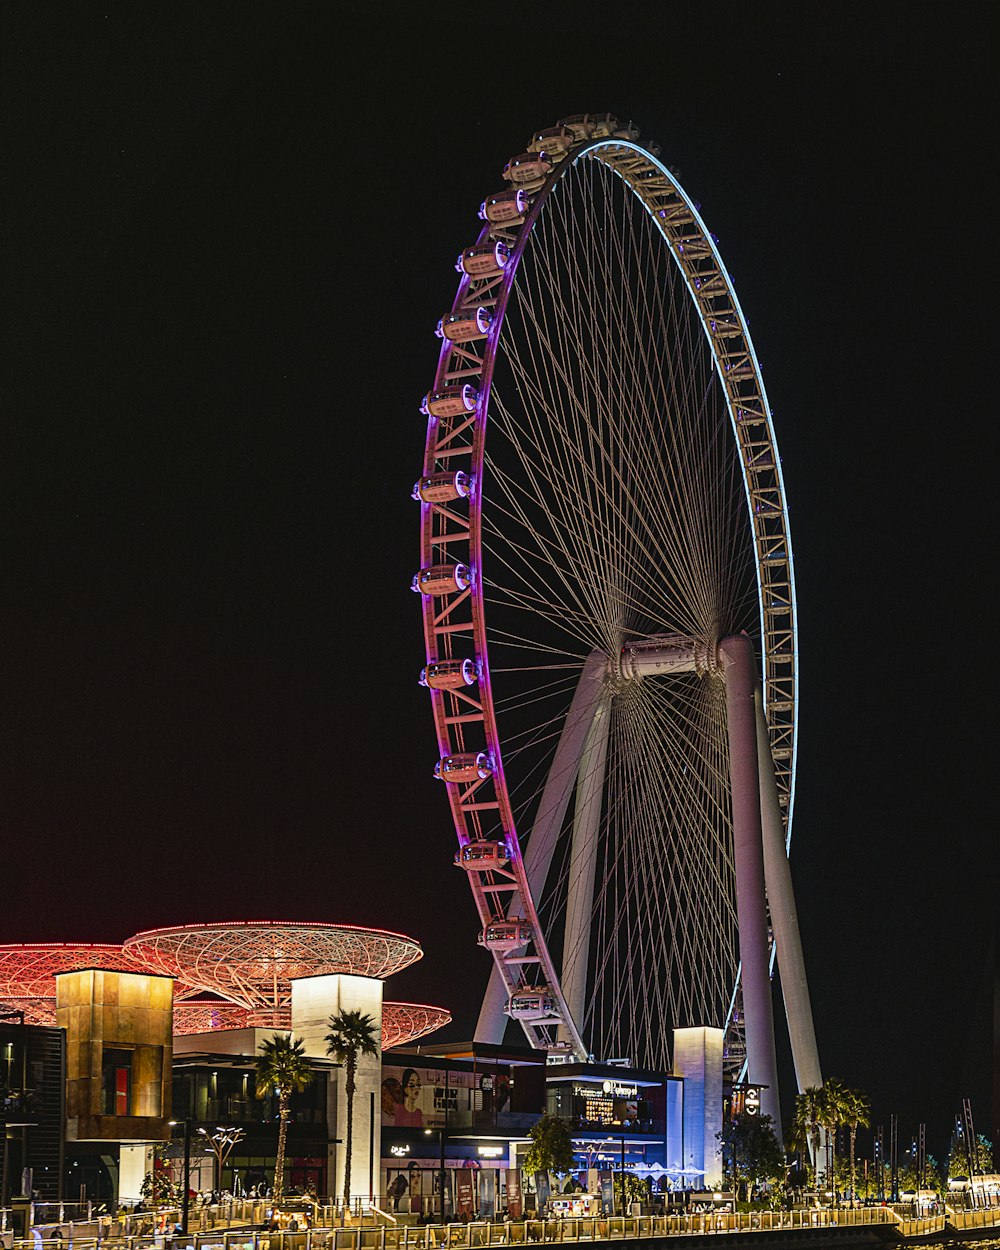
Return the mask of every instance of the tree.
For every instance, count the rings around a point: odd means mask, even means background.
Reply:
[[[967,1149],[965,1135],[956,1127],[956,1131],[953,1135],[949,1152],[948,1165],[948,1175],[950,1179],[970,1176],[970,1153],[973,1172],[977,1174],[990,1174],[994,1171],[992,1142],[982,1134],[978,1134],[972,1150]]]
[[[523,1165],[525,1172],[549,1171],[564,1174],[572,1170],[573,1162],[572,1127],[570,1121],[562,1117],[545,1114],[529,1131],[530,1143]]]
[[[814,1184],[817,1169],[820,1144],[820,1128],[823,1112],[823,1095],[821,1087],[808,1087],[796,1096],[795,1105],[795,1116],[793,1126],[793,1137],[798,1141],[806,1144],[813,1169]]]
[[[867,1097],[860,1091],[848,1088],[843,1091],[843,1116],[849,1130],[850,1186],[851,1201],[854,1201],[856,1185],[856,1167],[855,1156],[857,1132],[859,1127],[867,1128],[870,1123],[870,1103]]]
[[[827,1144],[827,1173],[830,1183],[834,1182],[836,1137],[837,1131],[846,1121],[847,1099],[847,1089],[840,1081],[832,1079],[825,1082],[821,1090],[820,1105],[820,1125],[825,1129]]]
[[[337,1062],[345,1065],[347,1114],[346,1119],[344,1186],[344,1205],[349,1207],[351,1192],[351,1172],[353,1137],[353,1101],[355,1092],[358,1058],[364,1055],[376,1057],[380,1054],[380,1040],[374,1018],[359,1011],[342,1010],[329,1018],[331,1032],[326,1035],[327,1051]]]
[[[926,1154],[922,1178],[919,1172],[916,1158],[908,1151],[899,1165],[898,1182],[900,1192],[910,1191],[931,1190],[940,1193],[943,1189],[939,1165],[932,1155]]]
[[[259,1098],[277,1095],[279,1104],[279,1121],[278,1144],[273,1191],[275,1202],[283,1198],[285,1151],[289,1118],[289,1103],[292,1092],[304,1090],[313,1081],[313,1072],[305,1055],[303,1042],[290,1036],[275,1033],[272,1040],[263,1040],[260,1045],[260,1053],[257,1060],[256,1093]]]
[[[728,1157],[733,1177],[734,1191],[738,1197],[740,1180],[745,1181],[747,1189],[747,1201],[750,1201],[754,1188],[766,1182],[776,1183],[784,1181],[784,1154],[773,1129],[773,1123],[769,1115],[749,1116],[743,1115],[730,1122],[718,1136]]]
[[[169,1157],[170,1147],[169,1143],[161,1143],[153,1146],[152,1170],[146,1173],[140,1186],[140,1197],[155,1211],[159,1205],[175,1206],[179,1201],[181,1194],[180,1188],[172,1179],[169,1166]]]

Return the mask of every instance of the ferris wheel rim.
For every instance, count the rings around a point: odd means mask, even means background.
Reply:
[[[753,547],[761,646],[761,677],[767,711],[772,709],[771,691],[780,686],[786,715],[767,721],[773,758],[776,746],[784,752],[785,852],[790,847],[797,755],[798,667],[795,583],[787,500],[771,415],[759,363],[738,297],[710,230],[675,175],[649,148],[630,138],[611,136],[577,141],[549,173],[522,220],[513,227],[516,237],[498,291],[493,320],[481,357],[480,386],[475,412],[470,468],[473,486],[469,499],[469,563],[475,574],[470,590],[473,634],[485,737],[493,766],[497,803],[515,867],[523,872],[520,842],[504,769],[504,747],[497,726],[490,671],[490,637],[483,598],[482,483],[494,368],[501,351],[501,333],[523,256],[548,200],[564,178],[585,157],[595,158],[616,174],[659,229],[684,282],[691,306],[700,322],[725,399],[742,475]],[[662,218],[637,188],[637,180],[620,166],[621,154],[630,155],[667,181],[689,217],[721,278],[723,292],[738,320],[759,408],[770,456],[771,498],[778,501],[780,515],[766,528],[755,512],[753,502],[761,461],[750,464],[741,438],[739,414],[748,400],[731,389],[709,326],[710,316],[703,299],[699,299]],[[766,557],[778,550],[787,576],[786,624],[780,629],[772,627],[765,610]],[[558,975],[544,948],[535,899],[522,881],[521,896],[543,954],[540,960],[549,988],[556,990],[565,1012]],[[453,751],[456,739],[448,724],[441,690],[430,691],[441,756]],[[434,611],[428,599],[424,613],[427,664],[441,659],[440,640],[431,627]],[[447,383],[455,345],[444,339],[434,380],[435,389]],[[432,474],[438,462],[434,417],[429,417],[423,473]],[[422,565],[433,559],[432,510],[422,509]],[[511,230],[485,220],[476,245],[511,235]],[[467,835],[467,823],[452,789],[448,789],[460,846]],[[474,281],[466,272],[460,282],[450,312],[459,312]],[[497,914],[487,906],[472,873],[469,881],[484,924]],[[769,665],[781,639],[784,669],[777,682]],[[728,1011],[731,1016],[739,986],[738,971]]]

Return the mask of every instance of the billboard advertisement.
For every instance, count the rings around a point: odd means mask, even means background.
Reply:
[[[496,1173],[488,1169],[482,1169],[478,1174],[479,1202],[478,1207],[481,1220],[492,1220],[496,1211]]]
[[[456,1175],[456,1207],[458,1216],[462,1219],[468,1220],[472,1216],[474,1209],[474,1185],[476,1177],[476,1171],[468,1169],[462,1169]]]
[[[550,1179],[548,1171],[542,1170],[534,1173],[534,1177],[536,1192],[536,1210],[539,1217],[546,1216],[551,1190]]]
[[[511,1220],[519,1220],[523,1218],[523,1201],[520,1168],[504,1169],[507,1197],[507,1214]]]
[[[614,1173],[610,1170],[601,1170],[599,1174],[601,1202],[601,1210],[603,1215],[614,1216]]]

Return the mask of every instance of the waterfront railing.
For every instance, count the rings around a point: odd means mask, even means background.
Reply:
[[[709,1213],[663,1216],[589,1217],[494,1222],[482,1221],[436,1225],[357,1224],[289,1232],[235,1230],[170,1236],[161,1234],[65,1238],[62,1233],[6,1242],[12,1250],[71,1250],[121,1250],[476,1250],[500,1246],[653,1239],[675,1236],[711,1236],[730,1233],[763,1232],[897,1224],[898,1218],[887,1208],[865,1208],[739,1213]]]

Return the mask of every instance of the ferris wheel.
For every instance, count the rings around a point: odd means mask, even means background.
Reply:
[[[428,423],[423,472],[413,491],[421,506],[421,565],[412,587],[421,594],[427,661],[420,678],[430,693],[439,746],[435,775],[445,783],[459,842],[456,862],[467,875],[494,967],[476,1037],[499,1042],[510,1018],[553,1057],[617,1059],[665,1069],[673,1025],[726,1027],[731,1056],[748,1057],[751,1078],[776,1087],[769,973],[777,950],[799,1084],[817,1082],[818,1064],[787,861],[794,795],[797,693],[796,604],[784,484],[760,368],[731,281],[700,213],[651,143],[610,115],[588,113],[541,131],[502,170],[507,187],[482,202],[478,237],[458,256],[458,290],[437,328],[442,342],[436,374],[422,405]]]

